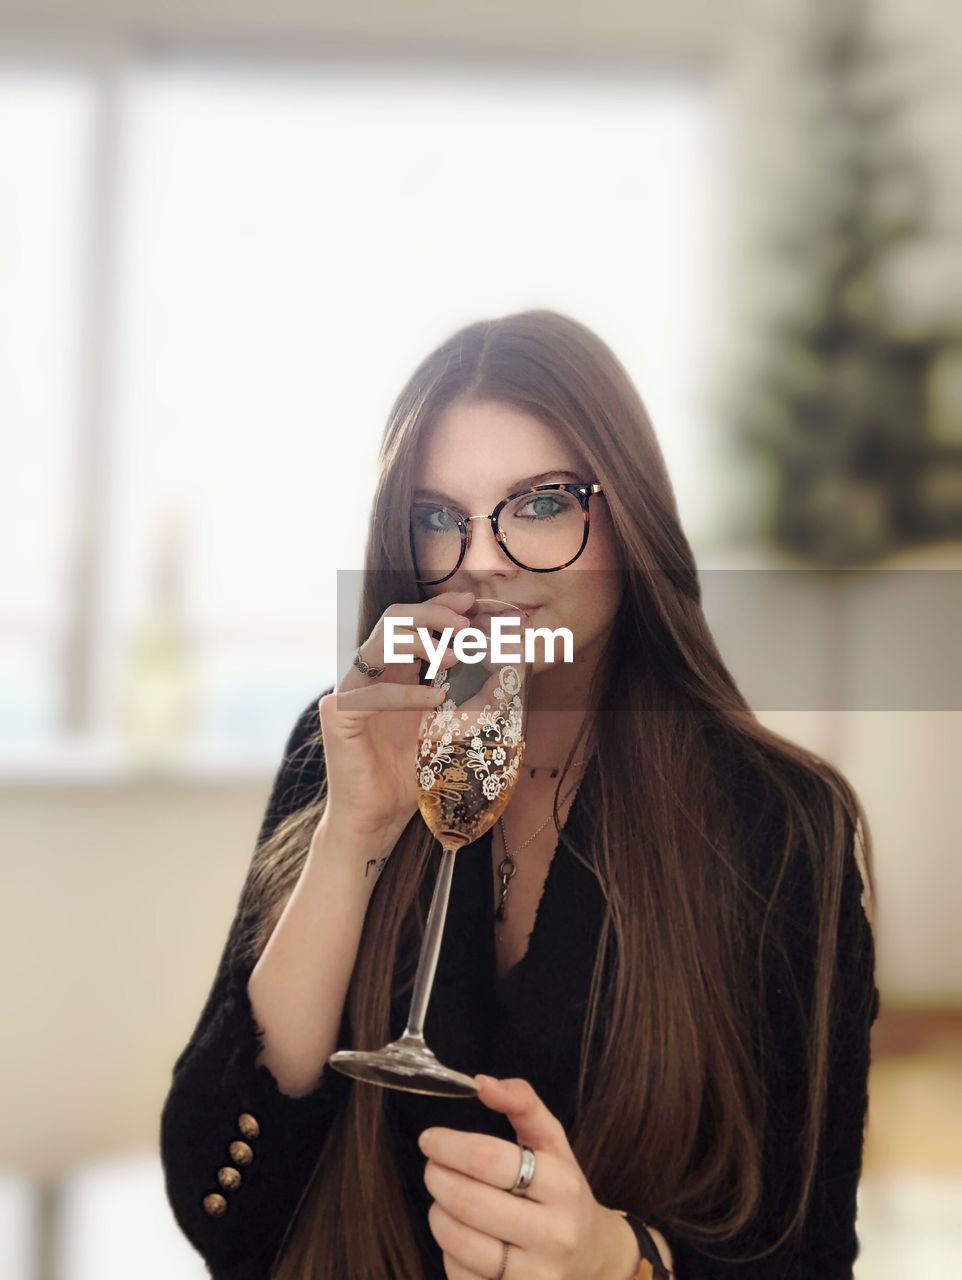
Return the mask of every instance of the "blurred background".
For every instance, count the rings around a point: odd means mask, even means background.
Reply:
[[[4,1021],[0,1180],[0,1275],[6,1280],[188,1280],[206,1273],[168,1213],[157,1151],[159,1114],[174,1064],[210,986],[284,741],[299,711],[336,678],[336,571],[360,567],[379,437],[394,397],[418,359],[462,323],[535,305],[562,310],[595,328],[630,370],[653,417],[698,562],[707,571],[801,570],[819,593],[821,695],[757,706],[766,723],[830,756],[859,789],[875,839],[880,1016],[875,1028],[865,1166],[859,1194],[860,1280],[954,1275],[962,1243],[962,967],[958,945],[960,700],[845,697],[860,664],[857,592],[839,625],[838,571],[928,574],[950,600],[962,565],[962,193],[957,156],[962,27],[956,7],[937,0],[674,0],[670,3],[558,0],[315,0],[190,0],[0,0],[0,588],[0,775],[3,875],[0,981]],[[936,628],[956,654],[962,623],[952,611]]]

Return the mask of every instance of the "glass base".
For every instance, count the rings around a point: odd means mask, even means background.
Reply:
[[[377,1051],[338,1050],[326,1060],[334,1068],[346,1075],[370,1083],[411,1092],[447,1097],[474,1097],[479,1093],[474,1077],[441,1065],[421,1037],[404,1035]]]

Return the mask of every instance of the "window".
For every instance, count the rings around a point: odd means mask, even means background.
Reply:
[[[69,581],[78,534],[77,476],[85,384],[83,309],[89,263],[88,243],[91,197],[94,88],[88,76],[64,70],[30,70],[0,70],[0,171],[3,175],[3,197],[0,201],[0,468],[4,480],[0,526],[0,739],[25,745],[56,735],[65,677],[63,651],[70,619]]]
[[[690,531],[707,509],[699,379],[718,271],[717,115],[704,82],[669,75],[435,69],[171,59],[133,61],[105,98],[103,131],[91,146],[90,101],[97,87],[4,81],[4,102],[31,119],[29,143],[16,119],[0,125],[6,167],[31,173],[16,206],[28,251],[4,249],[18,259],[1,320],[28,352],[12,359],[35,374],[4,384],[2,413],[38,420],[14,442],[20,475],[12,524],[20,554],[3,612],[4,715],[13,744],[55,740],[62,733],[70,680],[84,682],[82,733],[101,742],[174,731],[194,752],[252,754],[271,764],[298,709],[336,677],[336,570],[361,568],[379,436],[399,387],[427,350],[468,319],[534,306],[556,307],[593,325],[627,362],[654,419]],[[87,377],[100,386],[96,492],[100,531],[91,544],[96,602],[78,627],[63,576],[72,570],[74,482],[83,478],[82,388]],[[77,300],[80,287],[103,320],[103,343],[81,347]],[[350,484],[355,498],[324,508],[320,488],[333,475]],[[94,173],[105,217],[90,237],[82,229]],[[106,269],[102,297],[89,279],[100,232]],[[99,370],[77,369],[77,347]]]

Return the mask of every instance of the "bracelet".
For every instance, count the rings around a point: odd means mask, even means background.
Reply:
[[[625,1218],[635,1235],[638,1242],[641,1258],[638,1270],[631,1280],[650,1280],[653,1276],[659,1280],[671,1280],[673,1273],[666,1268],[656,1243],[646,1225],[636,1216],[625,1210],[615,1210]]]

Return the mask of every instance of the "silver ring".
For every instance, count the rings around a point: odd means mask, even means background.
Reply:
[[[355,653],[353,664],[362,674],[368,675],[371,679],[376,679],[385,672],[385,667],[378,668],[367,663],[360,655],[360,649],[358,648]]]
[[[509,1190],[511,1194],[524,1195],[533,1180],[536,1162],[535,1153],[530,1147],[520,1144],[521,1156],[518,1174],[515,1183]],[[503,1280],[506,1271],[509,1247],[509,1243],[502,1240],[502,1257],[500,1269],[494,1280]]]
[[[509,1247],[508,1242],[502,1241],[502,1257],[500,1269],[494,1280],[503,1280],[506,1270]]]
[[[509,1190],[513,1194],[524,1195],[527,1189],[531,1184],[535,1170],[535,1153],[530,1147],[519,1144],[521,1148],[521,1158],[519,1170],[515,1183]]]

